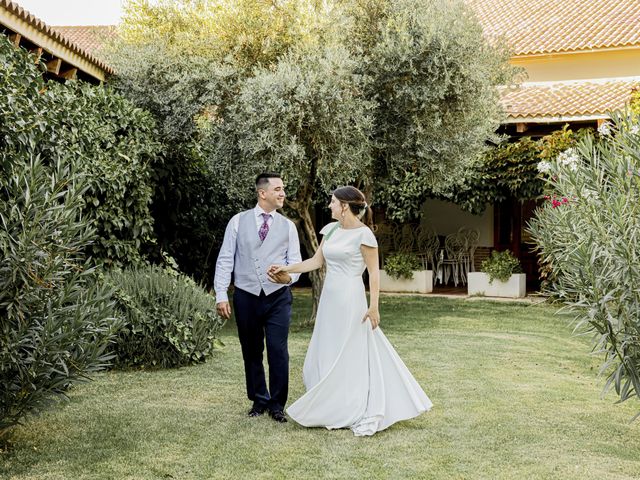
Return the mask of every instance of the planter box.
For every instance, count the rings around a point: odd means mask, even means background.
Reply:
[[[423,293],[430,293],[433,289],[433,271],[429,270],[413,271],[413,279],[409,280],[403,279],[395,279],[388,276],[384,270],[380,270],[380,290],[386,292],[400,292]]]
[[[526,296],[526,274],[513,274],[505,283],[495,279],[490,285],[488,274],[481,272],[470,272],[468,275],[468,295],[481,295],[498,297],[517,298],[522,298]]]

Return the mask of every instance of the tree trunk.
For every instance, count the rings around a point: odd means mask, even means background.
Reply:
[[[294,203],[289,204],[296,216],[295,221],[299,228],[300,238],[302,244],[309,253],[309,255],[313,255],[317,250],[319,246],[317,239],[313,222],[309,210],[312,202],[299,201]],[[320,296],[325,276],[325,266],[320,269],[309,272],[312,289],[312,312],[306,324],[313,325],[315,322]]]

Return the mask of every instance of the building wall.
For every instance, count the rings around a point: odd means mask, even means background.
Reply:
[[[528,78],[524,81],[533,82],[594,79],[620,77],[640,76],[640,48],[625,49],[582,53],[572,53],[525,57],[514,57],[509,61],[513,65],[525,68]]]
[[[422,222],[426,225],[431,227],[439,235],[445,235],[456,232],[460,227],[473,228],[477,228],[480,232],[479,247],[493,247],[493,206],[490,204],[482,215],[474,215],[464,211],[452,203],[439,200],[428,199],[423,206],[423,217]]]

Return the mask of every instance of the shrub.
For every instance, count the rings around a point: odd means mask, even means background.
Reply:
[[[223,319],[217,315],[215,299],[194,283],[190,278],[173,271],[167,271],[157,266],[147,266],[121,271],[112,271],[105,276],[105,281],[116,289],[115,295],[117,308],[125,319],[125,326],[118,332],[114,350],[117,366],[138,366],[177,367],[204,361],[213,352],[217,333],[224,323]]]
[[[638,117],[615,115],[613,124],[601,128],[598,138],[592,135],[582,138],[575,147],[560,154],[554,161],[540,163],[539,168],[547,183],[549,190],[545,204],[537,210],[536,216],[530,223],[529,230],[536,244],[541,260],[552,272],[546,288],[576,314],[576,329],[594,334],[594,351],[605,355],[602,370],[608,374],[605,391],[613,385],[621,400],[640,396],[640,288],[640,203],[640,127]]]
[[[496,279],[501,282],[506,282],[513,273],[521,273],[522,269],[519,260],[508,250],[500,252],[493,250],[491,256],[483,261],[481,265],[481,271],[489,275],[489,283],[492,283]]]
[[[79,81],[60,84],[53,82],[45,83],[33,57],[21,49],[15,49],[5,36],[0,36],[0,110],[3,120],[0,124],[0,167],[38,155],[47,168],[60,159],[75,157],[78,173],[84,174],[86,183],[83,210],[85,221],[94,223],[97,237],[87,248],[97,261],[126,265],[140,261],[140,249],[153,244],[153,223],[149,208],[153,192],[153,183],[150,164],[155,161],[159,147],[155,139],[154,124],[150,117],[107,87],[90,85]],[[4,172],[0,168],[0,179]]]
[[[83,189],[72,163],[57,162],[52,168],[45,168],[38,157],[20,161],[4,170],[4,178],[0,188],[0,439],[4,436],[29,413],[36,412],[63,395],[70,385],[87,379],[88,375],[105,367],[110,358],[106,349],[118,322],[113,319],[113,306],[108,289],[95,283],[93,270],[88,267],[83,252],[93,239],[95,232],[87,226],[81,215]]]
[[[407,279],[409,280],[413,278],[413,271],[421,269],[421,262],[414,254],[408,253],[394,253],[385,258],[384,269],[389,276],[396,279]]]

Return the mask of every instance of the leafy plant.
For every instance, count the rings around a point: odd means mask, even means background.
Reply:
[[[115,289],[116,308],[126,320],[116,337],[114,349],[116,365],[123,366],[177,367],[204,361],[213,352],[216,342],[216,335],[225,322],[216,312],[216,300],[189,278],[174,271],[167,271],[158,266],[145,266],[121,271],[111,271],[105,277],[105,281]]]
[[[107,87],[90,85],[79,81],[63,84],[43,82],[41,72],[31,56],[21,49],[16,49],[4,35],[0,37],[0,110],[3,120],[0,124],[0,165],[5,166],[38,155],[44,167],[48,168],[61,159],[75,157],[77,173],[84,176],[86,189],[82,208],[85,221],[93,224],[97,234],[95,240],[86,247],[97,262],[120,265],[140,262],[140,251],[151,246],[154,240],[152,218],[149,210],[153,189],[150,165],[155,162],[158,150],[152,118]]]
[[[544,192],[545,182],[540,176],[537,166],[539,162],[554,158],[561,152],[574,145],[578,139],[589,131],[583,128],[574,133],[566,124],[562,129],[535,141],[528,137],[523,137],[515,142],[503,142],[494,147],[488,149],[480,156],[466,174],[463,186],[440,196],[455,203],[465,210],[477,214],[483,213],[487,205],[511,199],[526,200],[538,198]]]
[[[47,168],[38,157],[14,158],[15,164],[4,170],[3,181],[0,191],[0,439],[29,414],[40,410],[65,394],[66,390],[75,383],[85,381],[90,374],[106,367],[111,357],[106,350],[119,322],[115,317],[109,289],[96,283],[94,272],[83,253],[95,238],[95,232],[82,217],[82,197],[86,191],[83,179],[72,161],[59,161]]]
[[[576,330],[594,334],[593,350],[605,357],[601,370],[607,374],[605,392],[613,386],[622,401],[633,397],[640,398],[640,308],[640,252],[640,126],[637,114],[617,114],[613,115],[613,123],[601,129],[598,136],[590,135],[580,139],[574,147],[563,152],[554,159],[540,164],[540,169],[546,181],[548,192],[545,204],[536,211],[536,217],[530,222],[529,230],[538,250],[541,262],[552,272],[544,288],[576,314]]]
[[[400,252],[391,254],[387,257],[385,257],[384,270],[391,277],[397,279],[405,279],[409,280],[413,278],[413,272],[421,269],[421,261],[413,254]]]
[[[483,261],[481,265],[481,271],[489,275],[489,283],[492,283],[496,279],[501,282],[506,282],[513,273],[522,273],[522,268],[518,259],[508,250],[500,252],[493,250],[491,256]]]

